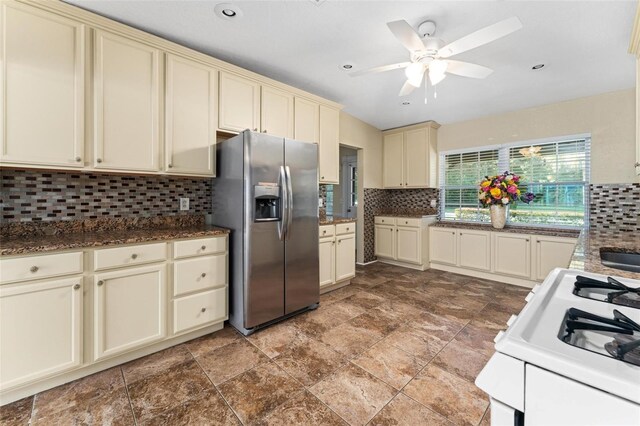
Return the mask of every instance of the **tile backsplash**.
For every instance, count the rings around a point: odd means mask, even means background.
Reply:
[[[0,174],[0,203],[2,223],[108,218],[146,217],[197,214],[211,214],[212,187],[210,178],[186,178],[171,176],[140,176],[93,173],[88,173],[10,169],[1,169]],[[186,197],[190,199],[190,207],[188,211],[179,211],[179,197]]]
[[[591,228],[595,228],[615,231],[628,232],[640,232],[640,183],[630,183],[628,184],[606,184],[590,185],[590,190],[589,223]]]

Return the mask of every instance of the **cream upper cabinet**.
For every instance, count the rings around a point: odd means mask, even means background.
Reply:
[[[422,240],[421,235],[423,231],[419,228],[412,228],[399,226],[396,228],[397,240],[396,259],[399,261],[419,264],[422,263]]]
[[[298,97],[295,97],[294,104],[294,139],[305,142],[318,143],[319,139],[319,122],[320,114],[319,110],[320,104],[317,102]]]
[[[247,129],[258,131],[260,130],[260,85],[258,82],[241,77],[237,75],[225,72],[220,72],[219,97],[219,121],[218,125],[220,129],[235,132],[241,132]]]
[[[335,248],[335,239],[331,237],[329,238],[321,238],[319,244],[319,269],[320,267],[319,275],[320,287],[326,286],[335,283],[335,261],[336,257]]]
[[[160,117],[159,98],[160,90],[159,75],[160,51],[143,43],[103,31],[99,30],[95,32],[94,97],[95,120],[94,127],[94,168],[136,171],[158,171],[160,155]]]
[[[82,342],[81,338],[82,322],[82,277],[61,280],[0,286],[0,387],[4,390],[69,370],[79,366],[82,361]]]
[[[166,293],[165,264],[145,267],[127,268],[112,272],[99,273],[94,275],[93,333],[94,337],[93,356],[97,360],[119,354],[163,339],[166,334],[166,317],[165,313]]]
[[[208,176],[215,176],[215,151],[217,120],[217,70],[201,63],[182,57],[169,54],[166,56],[165,121],[165,170],[172,173],[181,173]]]
[[[339,110],[325,105],[320,105],[319,112],[319,121],[320,125],[319,136],[319,179],[321,183],[328,183],[339,184]]]
[[[640,120],[638,117],[640,114],[640,5],[638,5],[636,12],[634,27],[632,31],[632,35],[629,52],[636,56],[636,155],[635,170],[637,175],[640,175]]]
[[[416,188],[437,187],[437,129],[439,125],[433,121],[421,124],[414,125],[384,133],[383,162],[383,187],[388,188]]]
[[[440,263],[450,265],[457,265],[457,244],[458,242],[457,233],[454,229],[430,227],[430,236],[429,257],[431,262]]]
[[[355,234],[349,234],[343,235],[336,236],[335,252],[336,256],[335,267],[335,280],[339,281],[354,277],[355,275],[355,254],[356,250],[355,239]]]
[[[294,96],[288,92],[268,86],[262,86],[261,107],[261,132],[281,137],[290,138],[294,137]]]
[[[503,232],[494,232],[493,235],[493,260],[494,272],[498,274],[503,274],[522,278],[529,279],[531,274],[531,244],[529,235],[516,234]]]
[[[0,139],[1,146],[0,162],[4,164],[25,164],[47,166],[84,167],[84,130],[85,104],[84,100],[85,70],[85,26],[78,22],[38,9],[15,3],[1,2],[0,7],[1,30],[0,51],[0,72],[2,76],[0,87]]]
[[[576,240],[572,238],[565,238],[545,236],[533,236],[533,256],[532,279],[537,280],[544,280],[551,271],[557,267],[568,267],[576,245]]]
[[[383,186],[386,188],[402,188],[404,185],[404,137],[402,132],[392,134],[384,135],[383,144]]]
[[[487,271],[491,271],[491,232],[487,231],[462,230],[458,232],[458,258],[460,267]]]
[[[396,254],[395,250],[396,246],[396,237],[395,226],[379,225],[376,224],[374,228],[374,254],[377,256],[392,259],[396,259]]]

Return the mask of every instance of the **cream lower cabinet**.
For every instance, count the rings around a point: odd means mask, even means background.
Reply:
[[[374,238],[374,253],[380,261],[404,266],[415,269],[423,270],[428,267],[429,242],[428,225],[435,221],[435,216],[418,218],[378,216],[374,218],[375,227]]]
[[[103,358],[113,356],[163,339],[166,334],[166,266],[164,264],[154,266],[124,269],[119,271],[102,273],[94,275],[95,288],[94,293],[94,360],[99,360]]]
[[[548,236],[533,236],[532,254],[533,254],[532,271],[533,279],[541,281],[545,279],[548,274],[556,267],[569,264],[574,251],[576,243],[575,239],[569,238],[564,238]]]
[[[0,389],[10,389],[39,379],[43,379],[79,367],[82,362],[82,319],[83,277],[77,277],[58,280],[0,286]]]
[[[457,246],[458,250],[458,267],[487,271],[491,271],[491,233],[487,231],[461,230],[458,234]]]
[[[86,33],[85,24],[18,3],[1,2],[0,7],[1,26],[0,66],[0,100],[0,162],[9,165],[30,164],[77,168],[84,166],[85,68],[85,54]]]
[[[432,227],[430,230],[430,261],[436,263],[451,265],[457,265],[458,252],[457,247],[458,242],[457,231],[453,229]]]
[[[319,227],[319,273],[320,289],[321,293],[341,287],[350,283],[350,279],[355,276],[356,247],[355,240],[355,223],[343,223],[335,225],[323,225]]]
[[[502,232],[497,232],[493,234],[494,244],[494,265],[493,269],[495,273],[508,275],[526,279],[531,278],[531,236],[525,235]]]

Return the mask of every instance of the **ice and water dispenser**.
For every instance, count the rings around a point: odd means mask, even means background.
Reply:
[[[254,186],[254,220],[257,222],[280,221],[281,217],[281,208],[280,187],[274,183],[260,183]]]

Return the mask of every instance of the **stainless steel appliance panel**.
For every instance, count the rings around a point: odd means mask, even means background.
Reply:
[[[319,302],[319,281],[318,190],[318,145],[286,139],[284,143],[285,159],[285,166],[287,173],[287,185],[290,189],[289,200],[292,206],[286,226],[285,249],[285,314],[291,313]]]
[[[265,183],[282,185],[281,169],[283,165],[284,139],[267,135],[245,131],[245,184],[244,189],[245,199],[244,204],[245,240],[243,256],[245,260],[245,303],[244,328],[251,328],[278,318],[285,314],[285,244],[281,237],[282,221],[256,222],[254,206],[254,188]]]

